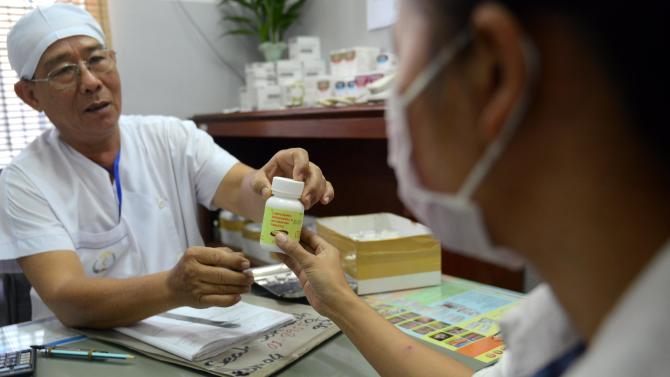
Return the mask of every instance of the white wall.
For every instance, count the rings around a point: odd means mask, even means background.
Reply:
[[[122,80],[124,114],[159,114],[189,117],[194,114],[215,112],[238,105],[238,88],[243,84],[237,76],[217,58],[188,20],[176,0],[109,0],[109,8],[113,47],[117,52],[118,65]],[[288,35],[317,35],[321,37],[324,57],[330,50],[356,45],[370,45],[390,49],[390,29],[368,32],[366,28],[366,2],[362,0],[309,0],[304,9],[302,19]],[[215,0],[181,0],[182,4],[196,21],[215,47],[239,74],[243,74],[244,63],[261,59],[256,47],[257,41],[251,38],[231,37],[221,37],[223,30],[219,22],[221,17]]]

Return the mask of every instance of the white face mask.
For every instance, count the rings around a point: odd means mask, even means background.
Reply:
[[[498,138],[489,145],[456,194],[449,194],[431,191],[422,187],[412,160],[412,143],[408,127],[407,107],[470,41],[470,33],[466,31],[459,34],[451,45],[446,46],[430,64],[417,77],[403,94],[399,96],[395,90],[388,102],[386,116],[389,152],[388,163],[394,169],[399,185],[399,196],[408,209],[422,222],[429,226],[447,249],[501,266],[517,269],[525,263],[521,257],[510,250],[494,246],[489,239],[480,209],[471,199],[474,192],[504,149],[526,112],[529,88],[527,87],[504,125]],[[528,47],[525,51],[531,79],[536,67],[532,48]]]

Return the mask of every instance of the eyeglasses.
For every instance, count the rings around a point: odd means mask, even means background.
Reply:
[[[77,84],[81,76],[81,65],[69,63],[56,68],[47,74],[46,78],[38,79],[31,79],[26,81],[38,83],[43,82],[48,84],[58,90],[62,90],[70,88]],[[85,64],[87,70],[98,77],[111,71],[115,68],[115,52],[110,49],[104,49],[93,52],[85,61],[80,61]]]

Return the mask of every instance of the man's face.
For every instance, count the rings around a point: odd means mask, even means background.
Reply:
[[[36,79],[46,78],[48,74],[54,70],[67,64],[78,64],[81,70],[80,79],[70,87],[64,88],[57,88],[45,82],[26,83],[30,88],[35,103],[30,106],[43,111],[60,132],[63,139],[69,143],[80,144],[94,143],[103,141],[116,131],[117,124],[121,111],[121,91],[119,75],[116,67],[107,73],[101,74],[95,74],[85,68],[81,61],[86,61],[94,52],[99,51],[102,47],[96,39],[84,36],[75,36],[57,41],[46,50],[39,62],[34,77]]]

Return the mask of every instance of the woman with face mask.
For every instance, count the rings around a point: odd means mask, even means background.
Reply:
[[[314,308],[334,321],[382,376],[590,376],[667,376],[663,347],[670,334],[670,300],[666,290],[670,287],[670,209],[668,176],[670,135],[662,113],[665,83],[657,50],[667,34],[668,4],[646,1],[625,6],[611,2],[550,0],[483,2],[460,0],[402,0],[394,35],[400,62],[395,91],[388,104],[389,162],[397,174],[400,198],[419,220],[430,226],[446,248],[505,266],[533,265],[547,283],[535,289],[519,306],[507,313],[500,326],[508,349],[498,364],[477,372],[405,335],[371,309],[350,290],[341,271],[338,250],[313,233],[303,230],[303,246],[278,235],[277,243],[287,254],[279,256],[299,277],[308,299]]]

